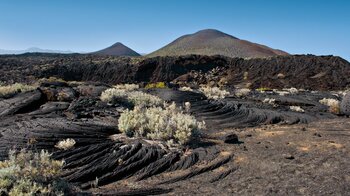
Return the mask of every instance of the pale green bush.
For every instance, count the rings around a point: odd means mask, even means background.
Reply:
[[[215,99],[215,100],[219,99],[223,99],[224,98],[230,94],[229,92],[225,90],[221,90],[220,88],[216,87],[212,87],[204,86],[199,89],[207,98],[211,99]]]
[[[9,160],[1,161],[0,164],[0,190],[4,191],[6,195],[14,196],[21,195],[62,195],[68,191],[68,186],[63,180],[58,177],[60,175],[63,164],[63,161],[59,161],[53,160],[49,157],[51,156],[48,152],[42,151],[39,153],[35,153],[25,150],[21,150],[17,155],[15,151],[10,151],[9,156]],[[66,186],[61,186],[64,184]]]
[[[135,91],[133,90],[139,89],[139,85],[137,84],[119,84],[113,87],[117,89],[122,89],[128,91]]]
[[[299,106],[290,106],[290,110],[297,112],[305,113],[304,112],[306,111]]]
[[[101,100],[106,102],[110,102],[117,98],[124,98],[126,99],[134,105],[137,106],[159,106],[163,104],[163,101],[159,97],[145,93],[138,91],[128,91],[124,89],[121,89],[111,88],[106,90],[102,93],[100,98]]]
[[[63,150],[67,150],[73,148],[76,143],[77,142],[73,139],[69,138],[68,139],[62,140],[58,142],[55,146],[57,148]]]
[[[340,113],[340,101],[335,99],[330,99],[324,98],[321,100],[319,100],[320,103],[329,107],[329,110],[331,113],[338,114]]]
[[[194,90],[192,88],[185,86],[181,87],[178,89],[181,91],[188,91],[192,92]]]
[[[25,92],[33,90],[37,88],[36,86],[23,84],[19,83],[15,83],[15,84],[3,86],[0,86],[0,96],[4,96],[17,93],[20,92]]]
[[[173,141],[180,144],[186,144],[190,141],[198,136],[199,131],[205,128],[205,122],[199,122],[192,116],[188,114],[184,114],[181,110],[177,109],[175,103],[173,103],[165,106],[164,109],[161,107],[152,107],[148,108],[142,107],[136,107],[132,110],[125,110],[121,115],[118,121],[118,126],[119,130],[123,132],[128,136],[144,137],[148,139],[168,141]]]
[[[235,93],[234,91],[235,96],[239,97],[243,97],[249,95],[251,91],[251,89],[245,88],[238,88],[240,89],[235,89]]]

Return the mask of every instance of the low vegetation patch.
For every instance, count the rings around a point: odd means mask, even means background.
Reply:
[[[149,139],[166,141],[179,144],[187,144],[194,139],[198,137],[199,131],[205,128],[205,122],[198,122],[195,117],[184,113],[176,107],[175,102],[169,105],[165,105],[164,108],[160,107],[148,107],[150,108],[136,106],[133,110],[125,110],[121,115],[118,121],[118,127],[120,131],[124,132],[127,136],[132,137],[143,137]]]
[[[299,106],[290,106],[290,110],[297,112],[305,113],[304,112],[306,111]]]
[[[15,83],[15,84],[3,86],[0,86],[0,96],[7,96],[9,95],[18,93],[23,92],[31,91],[37,88],[36,86],[24,84],[19,83]]]
[[[235,96],[239,97],[243,97],[249,95],[251,91],[250,89],[246,88],[242,88],[240,89],[235,89]]]
[[[339,101],[335,99],[330,99],[324,98],[321,100],[319,100],[320,103],[329,107],[329,110],[331,113],[338,114],[340,113],[340,101]]]
[[[150,83],[145,86],[146,89],[155,88],[167,88],[166,84],[164,83],[166,82],[157,82],[155,83]]]
[[[117,89],[122,89],[128,91],[133,91],[139,89],[139,85],[137,84],[119,84],[113,87]]]
[[[163,101],[159,97],[145,93],[138,91],[132,91],[123,89],[111,88],[106,90],[101,94],[100,99],[105,102],[112,102],[118,99],[126,99],[135,106],[159,106],[163,104]]]
[[[55,146],[57,148],[63,150],[67,150],[73,148],[76,143],[77,142],[73,139],[69,138],[68,139],[62,140],[58,142]]]
[[[266,103],[272,105],[273,107],[277,107],[276,100],[277,99],[269,98],[265,98],[263,101],[263,103]]]
[[[181,91],[188,91],[192,92],[194,90],[192,88],[185,86],[181,87],[178,89]]]
[[[39,153],[35,153],[25,150],[21,150],[18,154],[14,151],[10,151],[9,156],[9,160],[3,161],[0,162],[0,189],[1,195],[17,196],[22,195],[63,195],[69,191],[69,187],[68,184],[58,177],[60,175],[63,164],[63,161],[51,160],[49,152],[42,151]]]
[[[207,98],[216,100],[218,99],[222,99],[229,95],[230,94],[229,92],[225,90],[221,90],[220,88],[216,87],[212,87],[204,86],[199,89]]]

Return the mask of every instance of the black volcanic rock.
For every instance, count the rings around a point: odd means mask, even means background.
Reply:
[[[282,55],[289,55],[286,52],[278,50],[273,49],[263,45],[258,44],[243,40],[237,38],[217,30],[211,29],[205,29],[197,32],[193,34],[185,35],[177,39],[171,43],[160,49],[146,56],[152,57],[159,56],[177,56],[194,54],[201,55],[221,55],[231,57],[253,58],[258,57],[266,57]]]
[[[142,56],[136,52],[128,47],[119,42],[118,42],[109,47],[96,52],[91,53],[94,54],[101,55],[118,56]]]

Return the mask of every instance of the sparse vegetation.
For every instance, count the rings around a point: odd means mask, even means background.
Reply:
[[[290,110],[297,112],[305,113],[304,112],[306,111],[299,106],[290,106]]]
[[[272,89],[266,87],[262,87],[255,90],[262,92],[267,91],[271,91]]]
[[[36,86],[32,85],[23,84],[19,83],[15,83],[15,84],[3,86],[0,86],[0,96],[7,96],[9,95],[18,93],[23,92],[31,91],[37,88]]]
[[[69,186],[63,180],[58,177],[61,171],[63,165],[63,161],[52,160],[49,153],[45,151],[41,151],[40,153],[34,153],[23,149],[18,154],[14,151],[9,151],[9,160],[3,161],[0,162],[0,190],[3,191],[3,194],[11,196],[26,195],[63,195],[69,191]]]
[[[331,113],[338,114],[340,113],[340,101],[335,99],[330,99],[324,98],[321,100],[319,100],[320,103],[329,107],[329,110]]]
[[[167,88],[166,84],[164,83],[166,82],[157,82],[155,83],[150,83],[145,86],[146,89],[155,88]]]
[[[124,98],[128,100],[131,103],[136,106],[157,106],[162,105],[163,102],[159,97],[145,93],[138,91],[130,91],[123,89],[122,89],[111,88],[106,90],[101,94],[100,99],[105,102],[111,102],[118,98]]]
[[[229,92],[225,90],[221,90],[221,89],[217,87],[213,87],[203,86],[205,87],[201,87],[200,90],[207,98],[211,99],[215,99],[215,100],[219,99],[223,99],[224,98],[230,94]]]
[[[200,130],[206,128],[204,122],[198,122],[193,116],[183,113],[180,109],[176,108],[175,103],[170,104],[163,107],[152,107],[148,108],[144,107],[136,107],[132,110],[125,110],[121,115],[118,121],[118,126],[119,130],[123,132],[128,136],[132,137],[134,136],[139,137],[143,137],[149,139],[167,141],[171,141],[180,144],[186,144],[198,136],[198,133]]]
[[[68,139],[62,140],[58,142],[55,146],[57,148],[63,150],[67,150],[73,148],[76,143],[77,142],[73,139],[69,138]]]
[[[178,89],[181,91],[191,91],[192,93],[193,89],[192,88],[185,86],[181,87]]]
[[[235,96],[239,97],[243,97],[248,95],[251,91],[250,89],[246,88],[242,88],[240,89],[235,89]]]
[[[265,98],[263,101],[263,103],[266,103],[272,105],[274,107],[276,107],[278,105],[275,103],[276,99],[270,98]]]
[[[139,89],[139,85],[137,84],[119,84],[113,87],[117,89],[122,89],[128,91],[133,91]]]

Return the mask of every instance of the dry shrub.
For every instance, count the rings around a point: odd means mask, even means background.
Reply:
[[[138,91],[130,91],[123,89],[111,88],[106,90],[101,94],[100,99],[105,102],[111,102],[115,100],[115,99],[122,98],[126,99],[131,103],[136,106],[159,106],[163,104],[163,101],[159,97],[145,93]]]
[[[58,142],[55,146],[57,148],[63,150],[67,150],[73,148],[76,143],[74,139],[68,138],[69,139],[62,140]]]
[[[19,83],[15,83],[15,84],[3,86],[0,86],[0,96],[5,96],[17,93],[31,91],[37,88],[36,86],[24,84]]]
[[[292,111],[304,113],[306,111],[303,109],[299,106],[290,106],[290,108]]]
[[[335,99],[330,99],[324,98],[321,100],[319,100],[320,103],[329,107],[329,110],[331,113],[338,114],[340,113],[340,101]]]
[[[243,97],[249,95],[251,91],[250,89],[246,88],[241,88],[239,89],[235,89],[235,96],[239,97]]]
[[[58,177],[60,175],[63,164],[63,161],[52,160],[49,153],[45,151],[41,151],[40,153],[34,153],[23,149],[18,154],[14,151],[9,151],[9,160],[1,161],[0,164],[0,189],[7,195],[13,196],[22,195],[62,195],[68,192],[69,188],[68,184]]]
[[[178,89],[181,91],[188,91],[192,92],[194,90],[192,88],[185,86],[181,87]]]
[[[142,107],[136,107],[132,110],[125,110],[121,115],[118,121],[118,127],[120,131],[124,132],[127,136],[134,137],[143,137],[149,139],[167,141],[171,141],[175,143],[182,144],[187,144],[192,140],[197,137],[200,130],[205,128],[204,122],[198,122],[195,117],[188,114],[184,114],[181,110],[176,107],[175,103],[171,103],[173,104],[163,106],[165,108],[159,107],[152,107],[148,108]]]
[[[216,100],[218,99],[222,99],[229,95],[230,94],[229,92],[225,90],[221,90],[221,89],[217,87],[213,87],[205,86],[199,89],[207,98]]]

